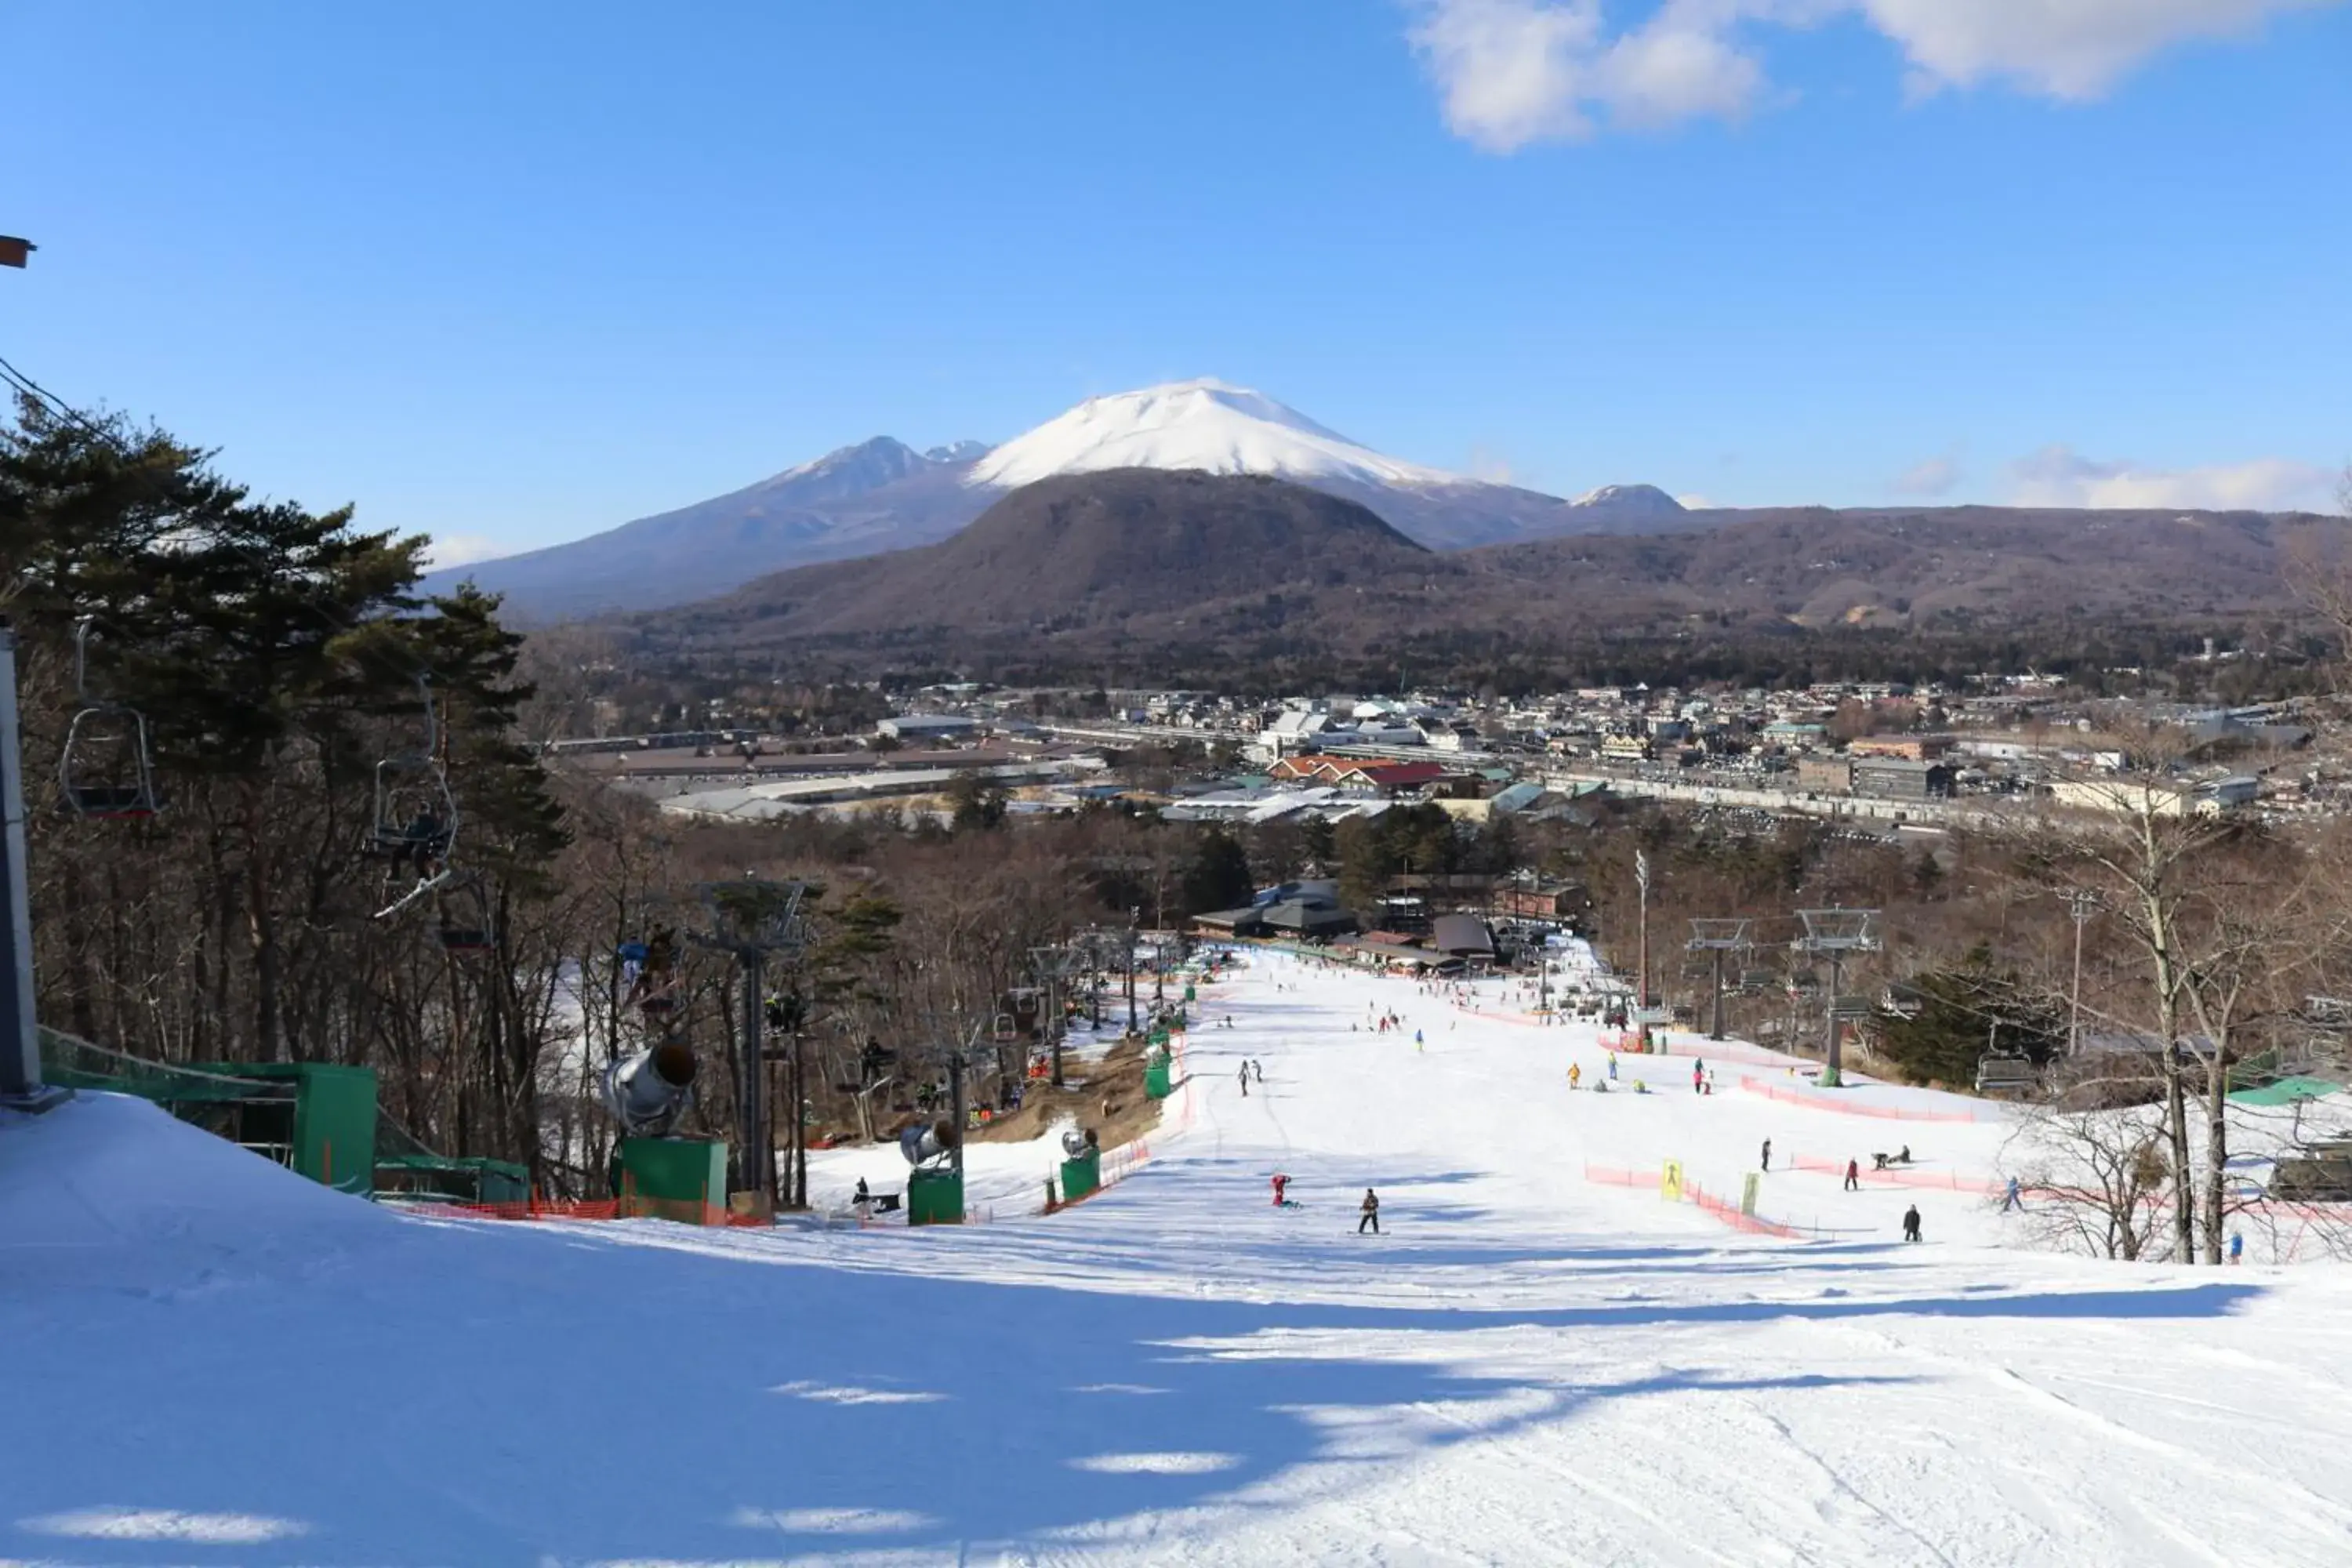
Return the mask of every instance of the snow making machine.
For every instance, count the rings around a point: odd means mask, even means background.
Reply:
[[[928,1125],[917,1121],[898,1134],[898,1148],[909,1166],[906,1197],[908,1225],[961,1224],[964,1217],[963,1174],[961,1166],[961,1130],[952,1119],[941,1119]]]
[[[661,1217],[695,1224],[721,1223],[727,1205],[727,1146],[721,1142],[680,1138],[675,1132],[692,1102],[697,1063],[690,1047],[670,1038],[621,1058],[606,1070],[603,1085],[606,1107],[623,1130],[610,1174],[622,1217]]]

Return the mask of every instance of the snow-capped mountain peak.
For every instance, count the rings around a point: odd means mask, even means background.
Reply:
[[[1568,504],[1574,508],[1640,515],[1665,515],[1684,512],[1686,509],[1664,490],[1648,484],[1606,485],[1587,492]]]
[[[967,484],[1011,489],[1056,475],[1131,468],[1261,474],[1300,479],[1346,479],[1384,487],[1446,486],[1465,482],[1454,475],[1395,459],[1357,444],[1261,393],[1205,377],[1093,398],[993,449],[967,475]]]

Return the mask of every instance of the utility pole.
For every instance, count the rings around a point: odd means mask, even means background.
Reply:
[[[1126,934],[1125,959],[1125,984],[1128,1016],[1127,1032],[1131,1036],[1138,1032],[1137,991],[1135,965],[1135,953],[1139,932],[1139,905],[1130,913],[1130,922]]]
[[[2066,900],[2069,914],[2074,927],[2068,1041],[2069,1057],[2078,1054],[2080,1049],[2080,1016],[2084,934],[2085,926],[2101,907],[2098,896],[2091,890],[2079,889],[2069,892]]]
[[[710,917],[711,930],[689,934],[696,944],[735,956],[740,969],[743,992],[741,1079],[738,1089],[740,1150],[737,1162],[738,1188],[773,1201],[775,1194],[773,1139],[768,1125],[763,973],[765,957],[772,952],[797,952],[806,942],[799,914],[806,889],[801,882],[774,882],[748,872],[741,879],[701,884],[696,890]],[[792,1116],[799,1121],[798,1084]]]
[[[1686,947],[1689,951],[1711,952],[1713,963],[1713,1003],[1710,1038],[1717,1042],[1726,1039],[1724,967],[1727,952],[1744,951],[1749,944],[1749,919],[1694,919],[1690,921],[1693,934]]]
[[[0,921],[5,921],[6,954],[0,958],[0,1026],[8,1035],[0,1044],[0,1105],[21,1110],[43,1111],[68,1098],[68,1092],[43,1083],[36,1005],[31,920],[29,903],[16,659],[16,637],[5,617],[0,617]]]
[[[1798,911],[1805,931],[1793,944],[1801,951],[1827,956],[1831,966],[1831,982],[1826,1001],[1827,1028],[1825,1064],[1819,1080],[1822,1087],[1842,1087],[1842,1038],[1844,1021],[1842,994],[1843,964],[1849,956],[1874,950],[1880,945],[1871,925],[1878,910],[1835,908]]]
[[[4,616],[0,617],[0,941],[8,950],[0,959],[0,1026],[7,1035],[0,1043],[0,1104],[19,1110],[43,1111],[70,1097],[68,1091],[44,1084],[37,1018],[16,659],[16,636]],[[24,269],[37,246],[23,237],[0,235],[0,265]]]
[[[1647,903],[1650,889],[1650,871],[1646,851],[1636,849],[1635,870],[1639,901],[1639,914],[1636,1008],[1645,1008],[1650,1005],[1647,912]]]

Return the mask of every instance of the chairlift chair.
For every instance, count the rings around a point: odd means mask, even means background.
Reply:
[[[664,927],[655,930],[647,941],[625,942],[617,950],[617,956],[632,969],[627,1001],[647,1016],[663,1016],[674,1011],[677,979],[676,968],[677,939],[674,929]]]
[[[68,809],[88,819],[129,819],[152,817],[163,805],[155,787],[147,722],[142,712],[124,705],[97,700],[89,690],[87,677],[87,645],[94,622],[85,616],[77,623],[75,634],[75,674],[77,699],[82,705],[70,721],[58,765],[61,797]]]
[[[441,753],[439,727],[428,678],[418,678],[424,710],[425,744],[416,754],[382,759],[375,768],[373,822],[362,850],[387,862],[389,882],[404,868],[415,870],[415,883],[378,912],[378,919],[388,918],[447,884],[452,875],[447,861],[457,834],[459,815]]]
[[[437,900],[437,936],[444,949],[455,954],[494,951],[499,942],[491,902],[478,876],[470,874],[460,879]]]

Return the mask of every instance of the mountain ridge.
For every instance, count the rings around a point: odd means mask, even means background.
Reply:
[[[1484,647],[1526,656],[1614,637],[1756,637],[1845,629],[2009,635],[2029,624],[2175,625],[2274,621],[2288,605],[2282,571],[2306,548],[2343,550],[2352,524],[2310,514],[2026,510],[1987,507],[1760,510],[1696,529],[1644,534],[1601,532],[1433,552],[1363,508],[1308,487],[1269,478],[1140,469],[1059,476],[1007,495],[961,535],[922,549],[779,573],[719,599],[633,619],[640,640],[668,651],[791,652],[866,671],[893,668],[1080,668],[1108,658],[1154,668],[1240,671],[1297,656],[1452,655]],[[1286,515],[1321,542],[1307,547],[1234,520],[1245,514]],[[1060,521],[1083,513],[1092,531],[1076,542]],[[1158,533],[1128,539],[1148,514]],[[1153,545],[1150,539],[1192,539],[1183,550]]]
[[[1564,532],[1629,531],[1689,526],[1678,511],[1571,505],[1559,498],[1403,461],[1362,446],[1263,394],[1205,377],[1092,398],[993,448],[968,441],[919,452],[891,437],[872,437],[736,490],[559,545],[428,574],[424,590],[442,593],[465,581],[504,595],[518,619],[535,620],[659,608],[710,597],[778,570],[929,545],[970,524],[1000,495],[1034,479],[1138,466],[1166,471],[1255,473],[1295,480],[1370,508],[1421,544],[1449,550]]]

